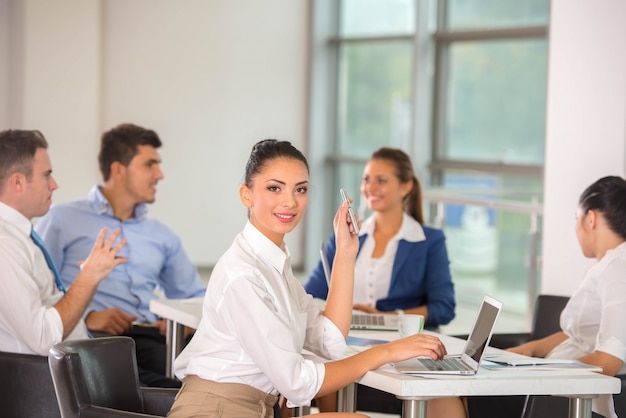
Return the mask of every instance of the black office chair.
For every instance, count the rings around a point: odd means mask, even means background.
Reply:
[[[3,398],[0,415],[12,418],[39,418],[44,417],[57,418],[61,417],[48,364],[48,357],[36,355],[0,352],[0,393]]]
[[[532,340],[540,339],[550,335],[560,330],[560,315],[569,300],[568,296],[546,295],[539,295],[536,301],[534,311],[532,328],[530,332],[522,333],[497,333],[493,335],[490,344],[493,347],[504,349],[516,346]]]
[[[178,391],[177,389],[140,387],[135,354],[135,343],[131,337],[107,337],[93,339],[69,341],[57,344],[49,350],[49,365],[62,418],[89,417],[143,417],[166,416]]]

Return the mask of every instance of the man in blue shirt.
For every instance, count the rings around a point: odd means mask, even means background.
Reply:
[[[149,301],[158,297],[154,291],[159,291],[169,298],[187,298],[204,296],[205,287],[195,267],[186,254],[179,238],[167,227],[158,221],[147,218],[147,204],[155,201],[156,185],[164,177],[160,167],[161,159],[157,151],[162,142],[154,131],[130,124],[122,124],[102,134],[98,160],[104,183],[91,188],[87,199],[53,205],[48,213],[35,225],[61,274],[65,286],[70,287],[79,270],[80,261],[86,259],[93,241],[102,227],[121,228],[120,237],[128,241],[120,256],[128,257],[128,262],[115,268],[101,284],[86,312],[85,319],[87,326],[94,334],[129,335],[135,339],[142,384],[154,386],[171,386],[180,384],[165,378],[165,322],[149,311]]]

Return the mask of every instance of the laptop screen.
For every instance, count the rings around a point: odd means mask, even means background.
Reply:
[[[478,366],[491,337],[495,323],[500,311],[502,303],[488,296],[485,296],[482,303],[470,335],[469,336],[464,349],[463,357],[468,361],[468,356]]]

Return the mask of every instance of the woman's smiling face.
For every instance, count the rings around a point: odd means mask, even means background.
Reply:
[[[365,167],[361,184],[361,192],[365,199],[370,210],[381,212],[396,210],[403,210],[403,199],[410,191],[412,187],[412,183],[401,183],[396,174],[396,168],[393,162],[381,159],[371,159]]]
[[[281,246],[285,234],[292,231],[301,220],[308,205],[309,173],[305,164],[299,160],[291,158],[280,157],[268,161],[254,177],[251,186],[242,185],[240,189],[240,197],[245,206],[249,208],[249,220],[254,226],[277,245]]]

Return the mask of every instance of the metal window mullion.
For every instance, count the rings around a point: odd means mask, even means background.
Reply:
[[[415,174],[419,177],[427,172],[427,168],[432,152],[432,126],[431,122],[434,79],[429,78],[430,63],[434,69],[432,50],[434,42],[429,31],[429,0],[415,0],[416,20],[416,30],[413,47],[413,87],[412,91],[413,97],[413,112],[410,148],[414,166],[419,171]]]
[[[465,41],[488,40],[519,39],[546,38],[548,33],[548,27],[545,25],[533,26],[510,28],[479,30],[456,31],[438,30],[433,35],[437,42],[460,42]]]
[[[443,185],[443,172],[432,166],[432,161],[436,161],[440,159],[443,154],[446,144],[446,134],[445,129],[447,80],[448,76],[448,58],[447,56],[449,47],[447,44],[440,42],[433,35],[433,41],[435,46],[434,81],[432,122],[431,127],[432,132],[431,161],[429,168],[431,175],[431,181],[432,185]],[[448,24],[448,0],[440,0],[437,5],[437,22],[436,26],[438,32],[446,29]]]
[[[350,164],[355,164],[364,165],[368,162],[368,158],[352,156],[348,156],[337,154],[328,154],[325,159],[327,163],[331,165]]]
[[[543,177],[543,166],[535,165],[526,165],[510,164],[468,161],[462,160],[449,160],[440,158],[432,161],[429,167],[430,167],[432,171],[440,171],[442,172],[447,170],[468,171],[477,171],[501,174],[513,174],[536,177]]]
[[[534,199],[531,203],[500,198],[492,198],[472,196],[455,192],[449,192],[433,189],[424,189],[423,194],[423,200],[445,205],[476,206],[484,208],[492,209],[499,212],[509,212],[519,214],[524,214],[530,217],[543,217],[543,206]]]
[[[359,43],[380,42],[384,42],[402,40],[411,40],[414,38],[414,34],[403,34],[401,35],[390,35],[368,36],[359,36],[337,37],[333,37],[329,38],[328,42],[332,44],[351,43]]]

